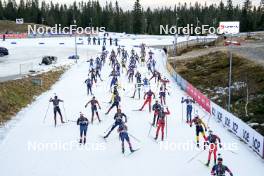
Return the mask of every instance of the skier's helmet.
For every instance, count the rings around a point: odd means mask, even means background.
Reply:
[[[218,157],[217,162],[218,160],[218,164],[222,164],[223,160],[223,158],[222,157]]]
[[[59,97],[57,96],[53,97],[56,99]]]

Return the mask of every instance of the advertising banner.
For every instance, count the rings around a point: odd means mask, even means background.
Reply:
[[[264,144],[264,140],[263,136],[253,129],[248,125],[244,122],[232,114],[211,101],[211,109],[212,115],[211,117],[215,119],[218,123],[220,123],[226,128],[233,133],[242,140],[251,148],[263,158],[264,158],[264,150],[263,148]]]

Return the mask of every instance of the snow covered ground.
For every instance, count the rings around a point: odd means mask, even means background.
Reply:
[[[105,143],[100,137],[113,122],[114,108],[109,115],[104,115],[109,106],[106,102],[110,99],[108,74],[111,70],[107,63],[102,72],[104,82],[99,82],[94,93],[102,107],[99,113],[103,121],[100,125],[96,122],[88,127],[87,146],[81,146],[77,143],[79,135],[79,128],[74,122],[61,125],[57,128],[53,128],[53,117],[52,108],[50,107],[46,121],[43,124],[43,119],[48,106],[48,101],[56,92],[59,97],[65,101],[61,106],[63,113],[67,115],[67,119],[73,121],[77,119],[81,110],[89,119],[91,115],[90,108],[85,109],[84,105],[92,97],[87,97],[85,84],[83,83],[87,76],[88,64],[84,59],[80,59],[79,63],[72,66],[50,90],[37,98],[36,101],[18,113],[16,117],[17,121],[5,136],[0,145],[0,173],[4,176],[64,176],[77,175],[81,176],[90,175],[97,176],[110,175],[110,176],[122,174],[127,176],[142,175],[148,175],[155,176],[166,175],[171,176],[180,175],[201,176],[210,175],[210,170],[201,163],[207,161],[208,150],[203,152],[196,158],[190,162],[187,162],[200,151],[194,146],[195,134],[195,129],[188,126],[182,122],[182,106],[180,102],[181,97],[186,95],[174,82],[166,70],[165,63],[165,57],[162,51],[158,50],[153,50],[157,59],[159,71],[171,80],[171,95],[167,97],[167,103],[171,113],[168,117],[168,136],[164,143],[158,144],[151,139],[154,135],[154,128],[151,132],[151,137],[148,138],[149,124],[152,120],[153,114],[147,111],[139,112],[134,110],[139,108],[143,104],[143,99],[140,100],[128,98],[132,93],[131,89],[134,85],[128,83],[124,73],[121,78],[121,83],[125,91],[120,90],[122,96],[121,107],[122,111],[128,115],[128,124],[129,133],[141,140],[141,143],[131,138],[133,147],[141,149],[128,157],[124,157],[121,153],[121,142],[119,141],[117,133],[115,129]],[[214,132],[219,135],[228,150],[219,149],[224,159],[224,164],[228,165],[235,175],[246,176],[250,175],[259,176],[263,175],[264,163],[262,159],[254,153],[244,144],[231,134],[211,119],[209,125]],[[133,45],[138,45],[143,41],[139,40],[124,39],[120,42],[129,48]],[[64,51],[69,53],[73,51],[73,46],[67,45],[58,50],[58,53]],[[202,117],[206,113],[196,105],[195,108]],[[153,44],[156,39],[142,39],[144,42]],[[60,39],[44,39],[49,41],[55,45]],[[41,49],[34,47],[34,51],[44,54]],[[144,75],[149,76],[144,68],[140,68]],[[157,92],[157,87],[152,81],[152,88]],[[97,47],[92,49],[97,52],[101,49]],[[176,148],[176,145],[184,145],[185,147]],[[40,39],[30,39],[34,42]],[[170,149],[165,149],[168,143]],[[207,116],[203,119],[207,122]],[[187,150],[188,144],[191,149]],[[168,44],[171,39],[167,39]]]

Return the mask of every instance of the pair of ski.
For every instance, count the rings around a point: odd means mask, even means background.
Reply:
[[[123,153],[124,158],[125,157],[128,157],[135,153],[136,152],[140,150],[140,148],[136,148],[138,149],[134,149],[133,152],[127,153],[129,154]]]
[[[148,136],[151,140],[152,138],[152,141],[158,144],[159,144],[159,140],[158,142],[153,136],[150,136],[150,135],[152,128],[153,128],[157,127],[154,125],[150,122],[149,121],[150,127],[148,134]]]
[[[198,159],[197,161],[199,162],[207,168],[210,169],[210,165],[206,165],[208,164],[204,162],[203,161]]]
[[[134,148],[133,152],[127,153],[129,154],[123,153],[124,157],[127,157],[131,155],[141,149],[139,148],[135,149]],[[98,137],[104,140],[104,142],[107,142],[107,140],[104,136],[100,136]]]

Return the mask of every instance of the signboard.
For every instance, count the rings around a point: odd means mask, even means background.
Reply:
[[[23,18],[20,18],[16,19],[16,24],[24,24],[24,22]]]
[[[187,83],[186,89],[185,89],[189,96],[190,96],[203,108],[209,113],[211,113],[211,110],[210,99],[209,99],[197,89],[189,83]]]
[[[23,38],[27,38],[27,33],[20,33],[22,34],[0,34],[0,38],[3,38],[3,35],[6,35],[4,36],[8,39]]]
[[[219,33],[222,34],[238,34],[240,30],[239,31],[240,27],[240,22],[238,21],[226,21],[224,22],[220,22],[219,25]]]
[[[251,148],[263,158],[264,158],[264,140],[263,136],[249,126],[244,122],[232,114],[222,108],[213,102],[211,100],[211,108],[212,116],[217,122],[221,124],[226,128],[233,133],[242,140]]]

